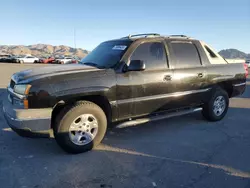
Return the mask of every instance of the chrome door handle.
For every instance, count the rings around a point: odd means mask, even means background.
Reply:
[[[204,76],[203,73],[198,73],[198,77],[201,78]]]
[[[172,80],[172,76],[171,75],[167,75],[164,77],[164,81],[168,81]]]

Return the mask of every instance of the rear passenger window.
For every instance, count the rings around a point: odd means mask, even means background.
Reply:
[[[184,68],[201,66],[201,63],[199,55],[197,49],[194,44],[190,43],[174,43],[176,42],[172,43],[171,44],[176,60],[176,63],[175,68]]]
[[[208,47],[206,45],[204,46],[207,52],[211,58],[217,58],[216,54]]]
[[[130,58],[130,60],[141,60],[145,63],[146,67],[146,70],[160,69],[167,68],[167,61],[165,49],[164,45],[160,42],[146,42],[148,43],[144,43],[138,46]]]

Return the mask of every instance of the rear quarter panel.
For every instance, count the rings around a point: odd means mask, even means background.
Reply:
[[[215,64],[207,65],[206,67],[208,74],[208,84],[212,84],[221,82],[225,81],[229,81],[233,84],[238,84],[244,82],[246,82],[245,70],[243,64],[237,63],[233,64]]]
[[[243,84],[246,82],[246,78],[245,71],[243,64],[239,63],[234,63],[236,64],[211,64],[206,66],[207,76],[207,85],[213,88],[214,87],[221,84],[222,85],[229,87],[232,91],[231,90],[231,95],[228,97],[234,97],[234,96],[242,94],[244,92],[246,85]]]

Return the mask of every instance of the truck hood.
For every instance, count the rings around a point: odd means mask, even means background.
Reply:
[[[68,65],[61,65],[49,66],[31,69],[26,70],[13,74],[12,79],[17,83],[23,82],[27,82],[31,81],[35,79],[42,78],[50,76],[64,74],[82,72],[96,71],[100,71],[103,69],[99,69],[95,67],[85,65],[77,64],[70,64]]]

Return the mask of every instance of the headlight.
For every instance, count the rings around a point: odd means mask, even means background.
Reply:
[[[22,95],[27,95],[29,92],[31,85],[15,85],[14,90],[14,92]]]
[[[13,99],[12,104],[23,108],[27,109],[29,105],[27,96],[29,93],[29,91],[31,87],[31,85],[24,85],[22,84],[18,85],[18,84],[14,86],[13,93],[16,93],[17,96],[14,96]],[[22,95],[20,96],[25,98],[21,98],[17,95]]]

